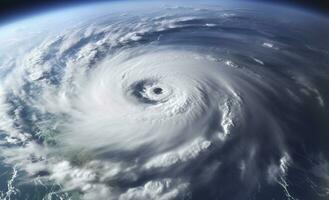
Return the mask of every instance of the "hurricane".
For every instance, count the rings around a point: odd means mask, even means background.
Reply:
[[[3,27],[0,36],[0,140],[1,168],[8,170],[6,183],[1,188],[0,199],[105,199],[134,200],[159,199],[163,200],[178,199],[327,199],[329,184],[328,142],[329,96],[329,53],[328,42],[317,39],[329,33],[328,20],[299,10],[251,3],[214,3],[210,5],[194,3],[188,6],[177,3],[146,3],[142,6],[129,2],[123,12],[120,3],[105,3],[53,12],[41,18],[33,18],[24,26],[14,30],[10,27]],[[38,192],[32,195],[27,191],[32,189]],[[24,29],[33,31],[24,36]],[[56,20],[51,28],[46,25]]]

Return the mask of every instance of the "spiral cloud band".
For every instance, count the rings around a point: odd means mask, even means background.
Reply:
[[[7,185],[0,194],[1,199],[26,198],[26,188],[41,188],[40,199],[206,199],[304,199],[328,199],[329,175],[328,153],[323,142],[327,137],[329,128],[323,119],[328,120],[328,90],[329,56],[328,41],[317,41],[321,34],[329,34],[329,29],[323,26],[327,21],[319,17],[293,10],[248,4],[233,5],[229,4],[207,6],[194,4],[189,7],[148,3],[138,9],[130,3],[125,3],[127,11],[122,12],[122,6],[112,3],[59,11],[27,21],[30,26],[25,28],[19,24],[2,28],[0,43],[1,86],[0,91],[0,134],[1,138],[0,149],[4,169],[9,170]],[[23,37],[21,29],[26,29],[32,33]],[[52,28],[40,19],[55,23]],[[40,32],[32,32],[37,22]],[[56,27],[56,23],[66,27],[63,31]],[[279,9],[286,17],[276,13]],[[270,12],[264,17],[264,11]]]

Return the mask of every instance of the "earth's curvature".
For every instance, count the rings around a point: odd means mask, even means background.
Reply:
[[[59,10],[42,14],[2,26],[0,32],[0,148],[1,157],[0,199],[70,199],[169,200],[173,199],[212,200],[271,200],[324,200],[329,198],[329,105],[329,20],[325,17],[297,9],[249,3],[184,3],[119,2],[92,4],[74,8]]]

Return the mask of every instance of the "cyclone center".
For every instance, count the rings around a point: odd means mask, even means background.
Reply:
[[[163,90],[162,88],[158,87],[157,87],[153,89],[153,93],[158,95],[161,94],[162,94]]]

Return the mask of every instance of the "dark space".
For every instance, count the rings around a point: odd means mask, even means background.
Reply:
[[[328,14],[329,12],[329,1],[327,0],[266,0],[262,2],[269,2],[281,4],[288,4],[288,5],[300,7],[312,10],[321,12],[325,14]]]
[[[77,5],[85,3],[90,3],[100,1],[116,1],[114,0],[61,0],[0,0],[0,23],[3,22],[14,20],[17,18],[23,17],[27,15],[32,14],[35,12],[40,11],[47,9],[49,9],[70,5]]]
[[[20,16],[28,15],[36,11],[45,9],[49,8],[53,8],[60,7],[66,5],[73,5],[77,4],[95,2],[94,0],[0,0],[0,22],[11,20],[16,18]],[[270,2],[276,4],[284,4],[295,7],[298,7],[315,11],[315,12],[319,12],[325,15],[329,13],[329,0],[255,0],[261,2]],[[100,1],[121,1],[119,0],[97,0]],[[250,1],[248,0],[241,0],[244,1]]]

